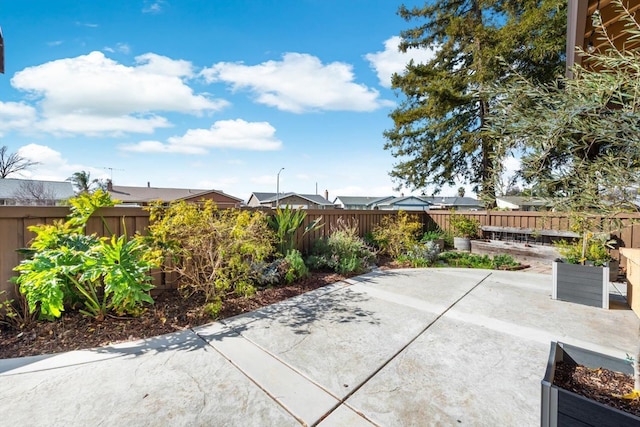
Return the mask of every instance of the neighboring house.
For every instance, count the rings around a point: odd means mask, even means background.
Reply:
[[[443,209],[450,210],[452,209],[461,211],[478,210],[483,210],[484,206],[481,201],[478,200],[471,197],[448,196],[422,196],[421,198],[432,205],[430,209]]]
[[[330,202],[326,198],[316,194],[312,195],[306,194],[300,194],[292,192],[282,193],[278,194],[274,193],[253,192],[246,204],[251,207],[264,207],[275,208],[277,203],[277,205],[283,207],[287,206],[291,208],[314,209],[331,209],[336,208],[334,204]]]
[[[113,185],[112,181],[107,181],[107,190],[113,199],[119,200],[122,204],[140,206],[146,206],[155,201],[161,201],[165,203],[169,203],[175,201],[197,202],[203,200],[213,200],[219,208],[239,207],[243,204],[243,200],[225,193],[219,190],[187,189],[177,188],[163,188],[151,187],[149,182],[146,187],[124,186]]]
[[[392,210],[415,211],[425,211],[431,209],[431,203],[418,196],[402,196],[400,197],[395,197],[377,202],[371,207],[375,210]]]
[[[64,204],[65,201],[75,196],[72,184],[66,181],[49,181],[5,178],[0,180],[0,205],[7,206],[55,206]]]
[[[545,211],[550,209],[548,202],[540,198],[536,198],[520,196],[498,196],[496,199],[497,208],[502,209],[524,211]]]
[[[400,196],[339,196],[335,198],[334,203],[338,208],[356,210],[394,210],[417,211],[423,211],[431,209],[431,203],[418,196],[406,196],[402,195]]]
[[[358,210],[372,210],[377,204],[385,202],[391,200],[395,198],[394,196],[387,196],[383,197],[377,196],[373,197],[363,196],[339,196],[334,199],[334,205],[339,208],[343,209]]]

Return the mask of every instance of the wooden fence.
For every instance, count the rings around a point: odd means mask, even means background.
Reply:
[[[65,218],[69,211],[66,207],[8,207],[0,207],[0,291],[5,290],[10,297],[14,294],[14,286],[8,280],[15,275],[13,268],[20,263],[20,256],[16,249],[27,247],[34,234],[27,229],[31,225],[48,224]],[[302,226],[296,234],[296,246],[302,253],[309,253],[315,240],[330,233],[332,229],[339,227],[341,221],[357,224],[360,237],[372,231],[383,218],[398,213],[393,211],[337,210],[307,210],[303,227],[322,216],[322,226],[317,230],[303,235]],[[539,212],[497,211],[475,211],[458,213],[476,219],[484,226],[500,227],[528,230],[568,230],[570,220],[566,214]],[[141,208],[116,207],[103,209],[97,212],[103,216],[110,230],[115,234],[125,234],[132,235],[137,232],[145,235],[149,222],[149,213]],[[640,215],[617,216],[617,224],[622,226],[614,233],[620,247],[629,247],[640,248]],[[439,228],[449,232],[451,211],[428,211],[415,213],[422,223],[424,231]],[[87,225],[87,232],[103,236],[109,234],[98,215],[90,219]],[[159,290],[171,286],[169,279],[155,271],[154,283]],[[619,257],[617,249],[611,253],[615,258]],[[605,224],[609,219],[600,218]]]
[[[6,296],[14,297],[14,285],[8,280],[16,274],[12,269],[19,264],[21,258],[16,249],[27,247],[34,234],[28,230],[29,225],[50,224],[58,220],[62,220],[70,213],[67,207],[20,207],[8,206],[0,208],[0,291],[6,291]],[[320,237],[329,234],[333,228],[337,227],[340,221],[346,221],[358,225],[359,234],[363,236],[374,228],[384,217],[397,214],[392,211],[336,210],[308,210],[303,226],[307,226],[317,218],[322,217],[322,225],[319,229],[303,235],[302,226],[295,235],[296,247],[304,253],[308,253],[311,249],[314,241]],[[110,231],[117,235],[123,234],[132,235],[136,233],[146,234],[149,223],[149,212],[135,207],[102,208],[87,222],[87,234],[95,233],[100,236],[110,235],[99,216],[104,217]],[[157,271],[153,274],[155,289],[165,289],[173,286],[174,279]],[[424,215],[420,214],[419,219],[425,221]]]

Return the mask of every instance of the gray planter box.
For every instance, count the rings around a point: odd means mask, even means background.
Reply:
[[[471,251],[471,240],[470,238],[460,237],[454,237],[454,247],[456,250],[463,251]]]
[[[640,425],[640,418],[626,412],[605,405],[553,385],[556,363],[560,361],[571,362],[591,368],[603,368],[627,374],[633,374],[633,370],[630,364],[623,359],[616,358],[559,342],[552,342],[549,358],[544,378],[541,383],[541,426],[545,427],[566,426],[580,426],[617,427],[636,426]]]
[[[552,276],[553,280],[552,298],[559,300],[609,309],[609,267],[600,267],[553,262]]]

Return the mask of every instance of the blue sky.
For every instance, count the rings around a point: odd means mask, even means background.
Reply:
[[[411,26],[395,14],[400,2],[388,0],[109,0],[78,1],[0,0],[0,21],[5,41],[5,74],[0,76],[0,144],[40,164],[22,177],[62,181],[81,169],[98,178],[112,178],[117,185],[217,189],[246,200],[253,191],[275,192],[277,172],[282,168],[279,190],[311,194],[328,190],[331,201],[337,195],[366,196],[398,194],[388,174],[395,160],[384,148],[383,130],[393,127],[388,115],[402,96],[390,90],[390,74],[401,71],[411,57],[422,62],[431,56],[429,51],[397,53],[398,32]],[[455,188],[442,190],[444,195],[455,194]]]

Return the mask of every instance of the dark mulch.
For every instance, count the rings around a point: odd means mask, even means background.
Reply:
[[[640,401],[636,400],[628,400],[613,396],[615,395],[623,395],[631,392],[633,388],[634,382],[632,376],[602,368],[597,369],[593,369],[571,363],[560,362],[556,366],[556,370],[554,378],[554,385],[570,391],[609,406],[640,416]]]
[[[155,297],[155,303],[140,316],[123,318],[109,317],[100,322],[89,319],[78,312],[66,312],[62,318],[54,322],[35,322],[19,330],[11,329],[6,327],[0,328],[0,359],[55,353],[90,348],[151,337],[186,329],[208,323],[214,320],[203,311],[204,299],[200,296],[195,296],[185,299],[176,291],[166,291]],[[307,278],[290,285],[269,288],[259,291],[251,298],[236,297],[226,300],[218,318],[220,319],[255,310],[261,307],[343,280],[346,276],[325,272],[314,272]]]

